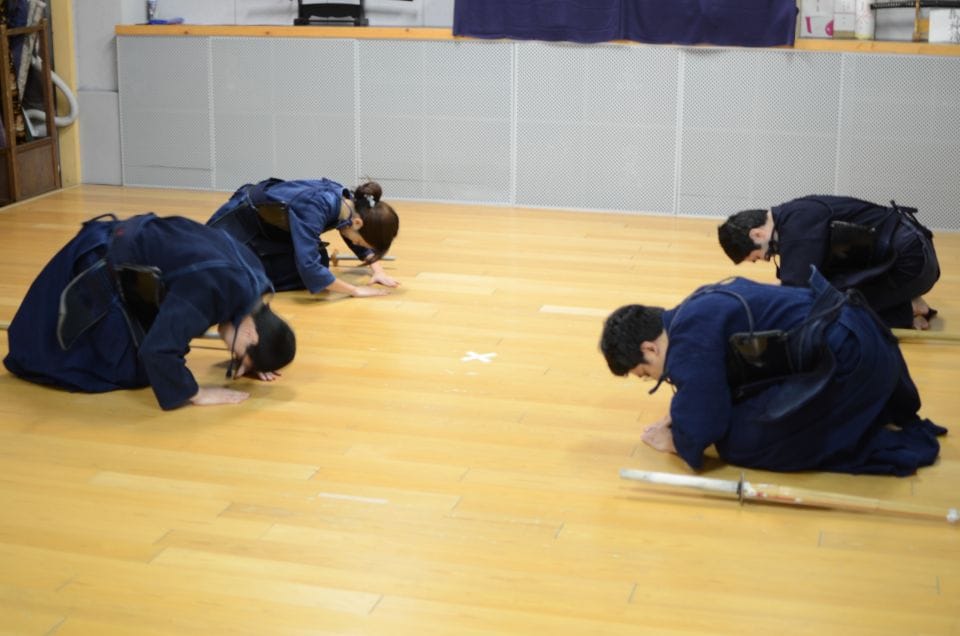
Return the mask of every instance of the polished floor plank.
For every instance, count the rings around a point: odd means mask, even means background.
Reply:
[[[620,467],[689,473],[679,458],[654,452],[639,441],[642,427],[663,415],[670,401],[669,386],[648,397],[650,385],[610,375],[597,348],[602,321],[611,310],[630,301],[673,306],[699,285],[737,274],[774,282],[772,265],[730,265],[716,244],[716,220],[395,201],[402,227],[386,269],[403,283],[387,297],[361,300],[299,292],[277,294],[272,304],[297,329],[298,357],[277,383],[235,382],[252,396],[242,405],[160,411],[150,389],[87,396],[52,390],[0,374],[0,634],[56,635],[327,634],[826,634],[954,634],[960,632],[960,528],[933,520],[755,503],[644,486],[618,478]],[[228,193],[80,185],[0,209],[0,320],[9,320],[37,272],[87,218],[153,211],[205,220]],[[908,478],[746,471],[746,479],[924,505],[940,510],[959,505],[960,447],[955,432],[945,438],[938,464]],[[913,340],[902,347],[924,401],[923,414],[951,428],[960,409],[958,343]],[[960,234],[937,233],[943,276],[927,300],[942,312],[933,328],[960,333]],[[187,361],[201,384],[222,385],[226,356],[220,341],[197,339]],[[742,471],[712,459],[704,474],[736,481]],[[359,284],[365,272],[346,263],[338,274]]]

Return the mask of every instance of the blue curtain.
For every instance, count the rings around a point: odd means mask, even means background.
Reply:
[[[628,40],[651,43],[697,44],[741,46],[776,46],[793,44],[797,11],[795,0],[455,0],[453,34],[460,36],[596,43],[614,40]]]

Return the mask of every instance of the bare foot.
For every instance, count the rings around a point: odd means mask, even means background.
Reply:
[[[930,320],[938,314],[937,310],[931,308],[922,297],[915,297],[911,302],[914,317],[913,320],[913,328],[920,330],[926,330],[930,328]]]

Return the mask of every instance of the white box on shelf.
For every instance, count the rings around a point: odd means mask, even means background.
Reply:
[[[799,33],[800,37],[817,38],[833,38],[834,22],[834,0],[802,0]]]
[[[834,21],[833,28],[833,37],[838,38],[853,38],[855,34],[856,20],[856,0],[835,0],[833,14]]]
[[[960,9],[931,9],[929,15],[929,42],[934,43],[947,43],[960,44]]]

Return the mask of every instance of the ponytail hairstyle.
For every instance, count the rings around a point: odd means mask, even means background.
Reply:
[[[378,183],[371,181],[358,186],[354,192],[354,203],[356,212],[363,222],[362,226],[359,230],[359,234],[374,250],[373,256],[367,259],[367,265],[380,259],[386,254],[398,232],[399,226],[399,217],[393,208],[385,202],[381,201],[382,189]]]

